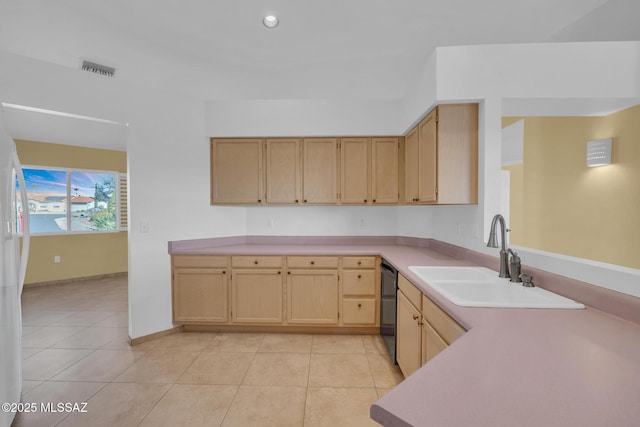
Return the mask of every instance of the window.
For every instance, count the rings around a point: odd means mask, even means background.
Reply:
[[[122,199],[126,200],[126,195],[120,194],[121,189],[126,190],[126,185],[121,184],[124,178],[118,172],[27,167],[23,167],[28,201],[27,205],[30,213],[30,234],[45,234],[111,232],[122,231],[122,224],[120,211]]]

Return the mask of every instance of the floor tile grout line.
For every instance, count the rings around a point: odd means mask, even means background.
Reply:
[[[220,426],[222,426],[229,413],[229,411],[233,404],[243,383],[246,376],[257,353],[260,346],[264,340],[264,333],[260,342],[257,347],[255,352],[254,352],[250,362],[249,363],[243,376],[236,388],[234,395],[225,411],[225,413],[220,422]]]
[[[153,411],[158,405],[160,402],[169,392],[176,384],[175,382],[171,384],[171,385],[162,395],[142,418],[142,419],[135,425],[140,426],[145,420]]]

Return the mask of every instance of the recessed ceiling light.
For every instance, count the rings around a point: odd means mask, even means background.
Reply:
[[[267,15],[263,20],[263,24],[268,28],[275,28],[279,23],[278,19],[276,16],[272,15]]]

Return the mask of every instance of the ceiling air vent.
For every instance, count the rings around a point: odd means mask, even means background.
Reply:
[[[82,70],[108,77],[113,77],[115,73],[115,68],[95,63],[89,61],[83,60],[82,65]]]

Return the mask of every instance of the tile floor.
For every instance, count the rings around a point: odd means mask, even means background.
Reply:
[[[107,278],[96,280],[25,289],[23,296],[24,380],[22,401],[26,403],[86,403],[86,413],[44,412],[18,414],[12,426],[332,426],[378,426],[369,417],[369,406],[403,379],[399,369],[391,364],[380,336],[199,333],[183,333],[164,337],[132,347],[127,344],[127,278]]]

